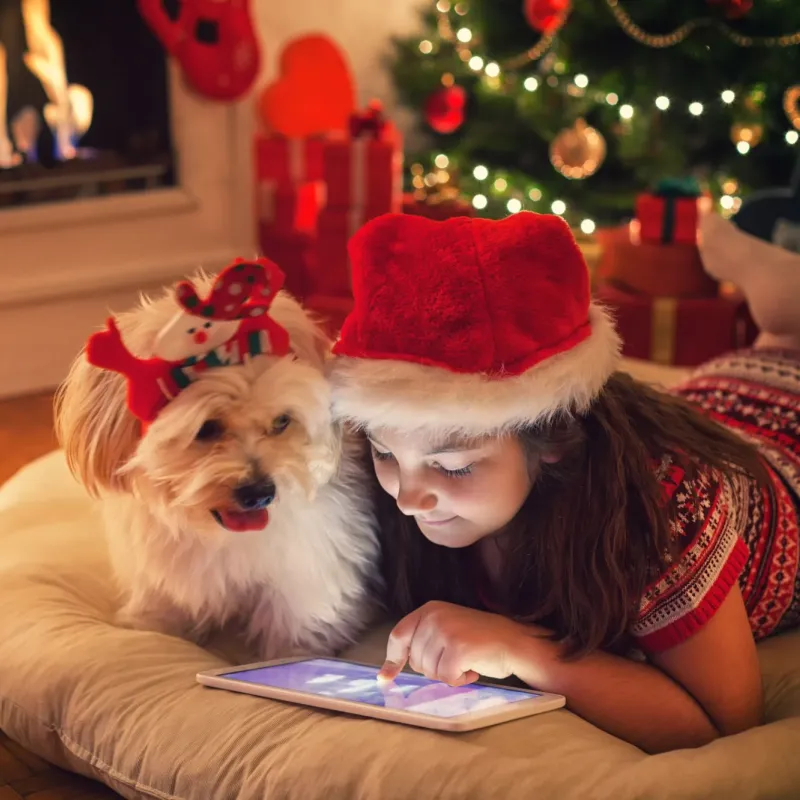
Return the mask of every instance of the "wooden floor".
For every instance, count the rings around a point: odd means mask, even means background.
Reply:
[[[0,800],[108,800],[119,799],[118,795],[102,785],[56,768],[25,750],[0,732]],[[22,466],[32,460],[53,450],[57,445],[52,426],[52,395],[47,394],[12,400],[0,400],[0,485]]]

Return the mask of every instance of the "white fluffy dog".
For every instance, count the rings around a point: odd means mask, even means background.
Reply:
[[[145,431],[126,405],[126,381],[120,374],[90,365],[83,354],[77,358],[57,398],[57,430],[72,470],[91,493],[100,496],[112,565],[124,598],[118,621],[130,627],[158,630],[200,641],[215,631],[235,627],[263,659],[299,653],[332,653],[351,642],[372,618],[377,547],[360,446],[344,437],[331,418],[328,386],[322,372],[329,342],[294,299],[280,291],[268,314],[288,332],[293,356],[259,355],[242,363],[208,370],[167,404]],[[126,348],[141,359],[152,355],[158,334],[180,310],[173,292],[115,317]],[[199,293],[210,288],[211,279],[202,275],[193,282]]]

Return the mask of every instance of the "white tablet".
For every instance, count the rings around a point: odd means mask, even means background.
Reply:
[[[416,674],[402,672],[392,683],[378,680],[378,667],[345,660],[329,658],[291,658],[197,673],[197,681],[206,686],[367,717],[445,731],[468,731],[560,708],[566,703],[563,696],[534,691],[476,683],[461,687],[452,687]]]

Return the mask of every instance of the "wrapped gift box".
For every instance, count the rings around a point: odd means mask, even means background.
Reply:
[[[425,199],[417,199],[413,193],[403,194],[402,213],[422,216],[435,220],[444,220],[455,217],[474,217],[475,210],[471,203],[461,198],[448,199],[437,202],[426,201]]]
[[[610,308],[616,319],[617,328],[623,340],[623,355],[667,365],[684,366],[695,366],[732,350],[749,346],[753,342],[754,334],[746,303],[739,293],[733,292],[710,298],[682,298],[668,297],[654,298],[628,292],[604,283],[595,290],[596,298]]]
[[[652,193],[641,194],[637,197],[635,210],[642,242],[693,245],[697,244],[700,214],[709,207],[711,200],[709,194],[702,194],[696,184],[690,180],[666,180],[661,182]]]
[[[307,296],[310,279],[314,272],[316,253],[315,236],[300,233],[278,234],[271,226],[261,223],[259,227],[259,248],[261,254],[275,262],[286,275],[284,288],[295,297],[302,300]]]
[[[380,209],[343,209],[333,208],[327,205],[319,215],[317,224],[315,270],[309,286],[310,293],[332,296],[351,297],[350,266],[348,252],[348,243],[353,234],[365,223],[383,213]]]
[[[328,188],[327,204],[333,208],[368,208],[379,213],[398,212],[402,206],[402,139],[394,127],[387,124],[378,136],[364,134],[355,138],[343,133],[330,136],[326,141],[323,154],[323,176]]]
[[[323,179],[323,159],[324,141],[323,137],[291,138],[278,134],[268,134],[258,133],[255,140],[256,181],[275,181],[281,186],[312,181],[319,181]]]
[[[694,244],[662,244],[645,241],[641,238],[638,219],[628,225],[598,230],[596,236],[600,244],[600,253],[595,272],[596,279],[601,282],[612,283],[625,290],[653,297],[669,296],[682,298],[699,297],[716,297],[719,291],[718,283],[705,272],[698,247]]]
[[[282,184],[274,180],[264,180],[257,185],[256,207],[259,222],[271,229],[271,234],[284,235],[294,233],[312,233],[316,228],[318,216],[325,202],[325,184],[321,181],[312,181],[289,184]]]

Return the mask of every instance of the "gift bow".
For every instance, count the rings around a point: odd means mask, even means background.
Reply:
[[[387,125],[383,112],[382,105],[377,101],[373,101],[368,105],[366,110],[362,112],[354,112],[350,117],[350,133],[353,138],[357,138],[363,135],[368,135],[375,139],[381,138]]]
[[[663,197],[698,197],[701,193],[698,183],[694,178],[690,177],[684,178],[675,178],[663,179],[657,183],[653,192],[656,196]]]

